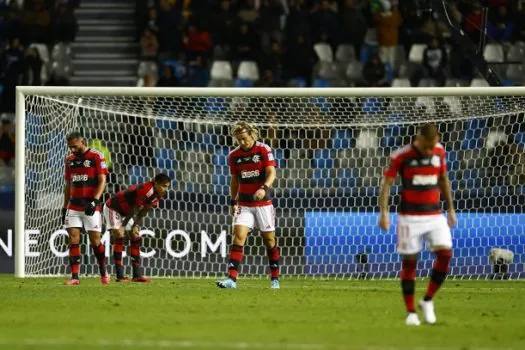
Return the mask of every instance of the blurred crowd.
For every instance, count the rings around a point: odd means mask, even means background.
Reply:
[[[465,55],[460,44],[453,40],[449,23],[462,30],[477,44],[482,26],[482,7],[489,6],[488,42],[506,43],[525,42],[525,8],[519,0],[451,0],[446,2],[446,16],[439,2],[433,2],[435,11],[430,11],[429,1],[411,0],[154,0],[139,2],[137,12],[143,69],[139,69],[139,85],[154,86],[372,86],[390,86],[394,78],[407,78],[412,86],[419,84],[422,79],[433,80],[432,85],[443,86],[448,77],[468,82],[477,76],[473,63]],[[417,58],[411,60],[412,51],[421,48]],[[232,80],[223,84],[215,82],[222,79]],[[147,61],[153,61],[156,66],[148,65]],[[241,65],[248,61],[252,65]]]

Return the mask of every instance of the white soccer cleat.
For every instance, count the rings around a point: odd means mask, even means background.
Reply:
[[[433,301],[432,300],[428,301],[421,300],[419,303],[419,307],[420,307],[424,314],[424,319],[427,324],[432,324],[436,323],[436,317],[434,309]]]
[[[271,289],[280,289],[280,284],[278,280],[272,280],[271,283]]]
[[[227,279],[216,281],[216,283],[217,287],[227,289],[234,289],[238,286],[236,286],[236,282],[234,281],[230,278],[225,278]]]
[[[409,313],[405,321],[405,324],[408,326],[419,326],[421,323],[417,314],[418,313]]]

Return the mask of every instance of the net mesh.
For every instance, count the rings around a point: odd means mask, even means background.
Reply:
[[[377,225],[379,183],[390,152],[411,141],[418,125],[434,121],[439,127],[447,154],[449,173],[459,218],[458,227],[453,230],[454,254],[451,265],[451,276],[471,278],[493,277],[494,267],[490,257],[490,248],[504,248],[515,254],[505,273],[517,277],[523,276],[525,261],[525,216],[523,212],[525,189],[525,105],[522,96],[408,96],[328,97],[274,96],[248,97],[177,96],[161,97],[26,95],[26,177],[25,214],[26,230],[39,230],[39,234],[33,234],[26,255],[26,275],[63,275],[69,271],[66,257],[57,253],[67,252],[67,241],[60,223],[62,200],[64,161],[67,151],[65,136],[71,131],[81,131],[95,148],[105,153],[110,171],[107,196],[130,185],[148,180],[160,171],[174,178],[168,198],[145,219],[143,226],[152,232],[143,236],[144,274],[152,276],[215,276],[224,273],[231,221],[229,212],[227,155],[233,144],[227,130],[233,122],[241,120],[258,124],[263,141],[273,148],[279,167],[274,193],[277,215],[277,234],[282,256],[282,274],[286,276],[395,277],[401,261],[395,251],[395,227],[388,233],[380,231]],[[241,274],[262,276],[267,273],[266,249],[255,232],[248,237]],[[95,262],[84,237],[82,274],[96,274]],[[428,277],[433,258],[427,251],[420,255],[418,275]],[[392,217],[397,206],[400,188],[398,181],[392,190]],[[124,261],[129,273],[129,260]]]

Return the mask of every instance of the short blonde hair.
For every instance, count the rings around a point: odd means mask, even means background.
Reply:
[[[236,141],[236,137],[241,134],[245,132],[248,133],[256,142],[259,138],[259,130],[255,127],[249,123],[241,121],[235,123],[232,127],[230,131],[231,136],[235,139],[233,140]]]

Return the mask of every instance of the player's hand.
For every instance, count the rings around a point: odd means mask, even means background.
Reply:
[[[98,205],[100,201],[96,199],[92,198],[85,206],[85,215],[91,216],[95,213],[97,206]]]
[[[139,237],[140,227],[137,225],[133,225],[131,231],[131,235],[137,237]]]
[[[264,198],[266,194],[266,190],[262,188],[261,188],[255,192],[254,196],[255,200],[260,200]]]
[[[456,214],[454,210],[449,210],[451,211],[448,211],[447,219],[449,227],[452,228],[456,225],[457,221]]]
[[[387,213],[381,213],[379,219],[379,227],[384,230],[387,231],[389,231],[390,226],[390,222],[389,217]]]
[[[61,213],[61,219],[63,226],[65,223],[65,221],[67,212],[67,208],[62,208]]]

